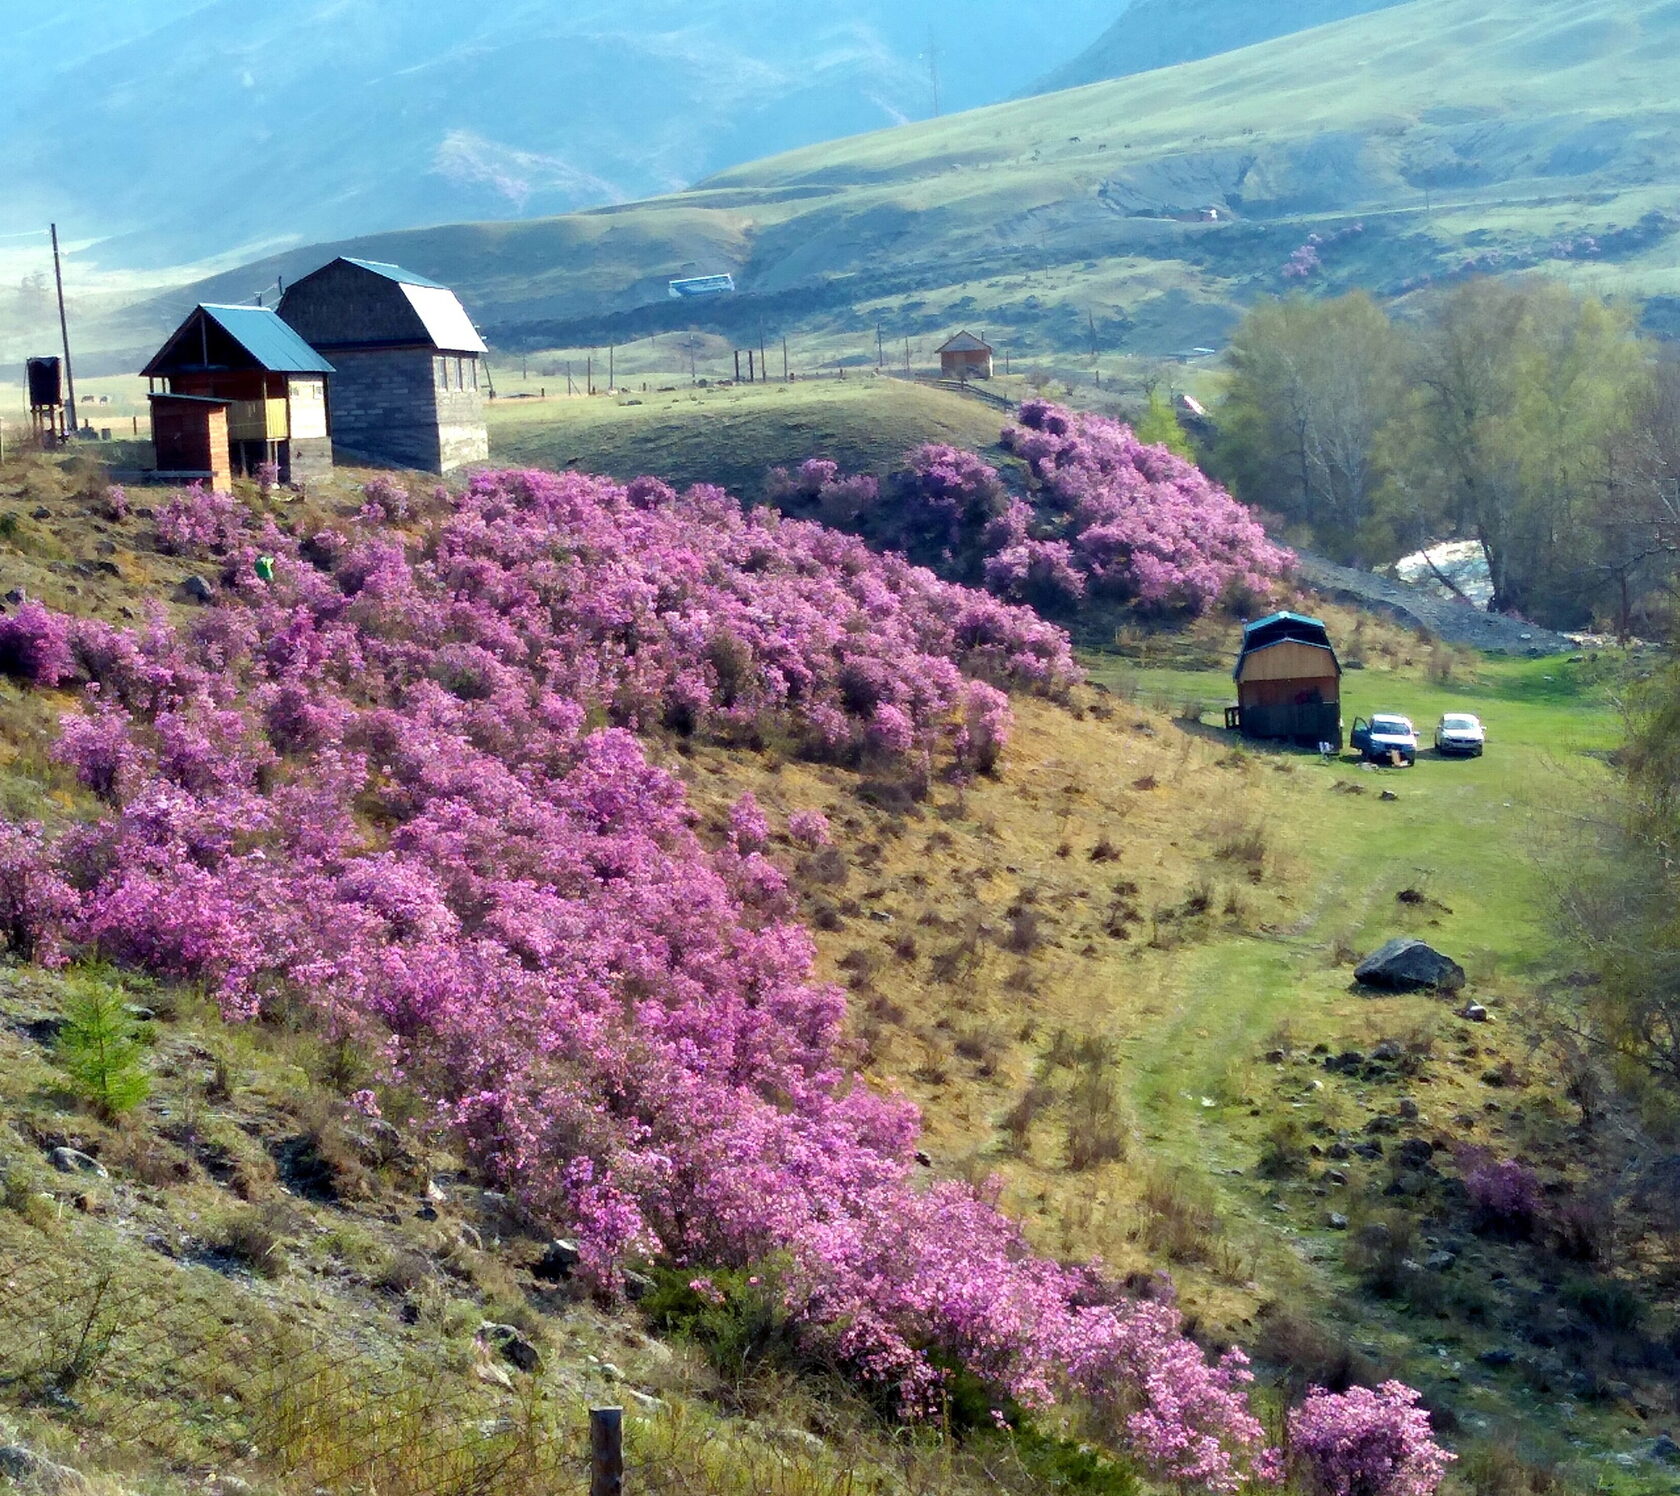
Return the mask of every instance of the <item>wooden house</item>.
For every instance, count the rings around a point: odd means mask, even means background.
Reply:
[[[990,379],[993,374],[993,348],[983,340],[964,330],[951,339],[938,350],[942,378],[963,381],[974,379]]]
[[[154,439],[159,473],[203,478],[224,485],[234,473],[254,474],[261,464],[274,463],[282,481],[296,483],[323,476],[332,470],[325,381],[333,369],[269,308],[204,304],[196,307],[142,371],[151,388]]]
[[[287,287],[277,309],[281,317],[319,354],[331,360],[334,370],[329,387],[334,447],[341,461],[442,473],[489,458],[483,396],[489,382],[480,364],[487,348],[455,294],[442,285],[392,264],[340,257]]]
[[[1234,671],[1239,705],[1227,712],[1227,725],[1254,739],[1284,740],[1310,746],[1326,743],[1341,747],[1340,681],[1342,670],[1322,620],[1288,612],[1280,612],[1245,625],[1240,655]]]

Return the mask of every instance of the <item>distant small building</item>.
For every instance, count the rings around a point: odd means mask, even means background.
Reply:
[[[722,273],[711,275],[673,279],[668,284],[668,294],[673,299],[701,299],[735,293],[736,287],[732,274]]]
[[[483,396],[489,381],[480,364],[487,348],[453,290],[392,264],[342,257],[298,280],[286,290],[278,306],[279,316],[318,353],[331,360],[334,371],[329,386],[333,446],[339,461],[443,473],[489,458]]]
[[[1323,620],[1281,611],[1244,626],[1241,652],[1234,671],[1239,705],[1227,711],[1227,724],[1249,738],[1290,741],[1308,746],[1329,743],[1339,750],[1342,744],[1339,684],[1342,672]]]
[[[989,379],[993,376],[993,347],[965,330],[948,341],[938,351],[941,363],[941,377],[954,380]]]
[[[274,464],[283,482],[300,483],[327,475],[334,465],[327,418],[326,379],[334,369],[269,308],[204,304],[196,307],[141,372],[150,382],[158,471],[225,484],[235,472],[253,476],[262,464]]]

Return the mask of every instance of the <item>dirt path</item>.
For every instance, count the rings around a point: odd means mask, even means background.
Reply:
[[[1488,613],[1435,596],[1420,588],[1364,571],[1341,566],[1309,553],[1298,553],[1296,570],[1300,582],[1338,602],[1370,609],[1413,627],[1425,629],[1447,643],[1473,647],[1484,651],[1537,656],[1573,652],[1577,642],[1565,635],[1517,619]]]

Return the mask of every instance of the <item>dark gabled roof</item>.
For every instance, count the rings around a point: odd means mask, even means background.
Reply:
[[[188,357],[175,361],[169,356],[187,339],[202,318],[215,325],[246,353],[254,367],[274,373],[334,373],[334,368],[270,308],[199,304],[141,372],[143,376],[164,375],[203,368],[202,354],[196,359],[190,356],[200,350],[187,348]]]
[[[436,289],[445,289],[440,283],[407,270],[399,266],[385,262],[378,262],[346,256],[342,258],[348,263],[397,283]]]
[[[993,347],[965,330],[952,338],[937,350],[938,354],[961,352],[978,352],[991,353]]]
[[[1244,625],[1242,649],[1232,675],[1240,681],[1244,661],[1251,656],[1285,643],[1297,643],[1328,651],[1338,676],[1342,671],[1323,621],[1310,616],[1282,611]]]
[[[172,402],[201,404],[215,406],[227,406],[234,403],[231,398],[180,394],[154,391],[147,396],[149,400],[155,402],[168,401]]]

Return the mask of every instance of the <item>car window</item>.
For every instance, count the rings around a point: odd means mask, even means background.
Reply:
[[[1444,724],[1448,729],[1455,730],[1474,729],[1478,724],[1476,717],[1466,715],[1449,715],[1444,718]]]
[[[1391,734],[1406,734],[1412,731],[1410,722],[1406,719],[1398,717],[1379,716],[1372,719],[1372,729],[1377,732]]]

